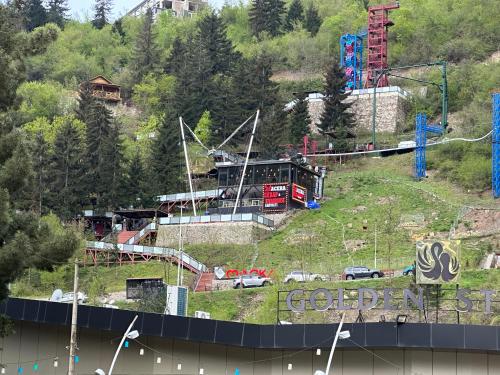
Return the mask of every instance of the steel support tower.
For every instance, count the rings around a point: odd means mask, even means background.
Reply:
[[[345,90],[349,91],[363,88],[362,87],[362,70],[363,48],[363,39],[360,35],[345,34],[340,37],[340,64],[344,70],[346,78]]]
[[[492,97],[492,164],[492,189],[494,198],[500,198],[500,93],[495,93]]]
[[[367,64],[367,78],[365,84],[365,88],[370,88],[375,84],[379,87],[385,87],[389,85],[388,79],[386,75],[381,72],[388,67],[388,28],[394,24],[389,18],[389,11],[395,9],[399,9],[399,3],[391,4],[374,6],[368,7],[368,41],[367,45],[368,49]],[[383,74],[379,78],[378,74]]]
[[[422,113],[418,113],[416,119],[416,137],[415,160],[415,179],[420,180],[426,177],[426,135],[427,119],[426,115]]]

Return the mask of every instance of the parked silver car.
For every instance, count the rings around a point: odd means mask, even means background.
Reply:
[[[300,271],[293,271],[286,275],[284,279],[284,283],[297,282],[322,281],[326,281],[327,280],[326,276],[323,275]]]
[[[243,275],[233,280],[233,285],[234,289],[242,287],[241,286],[244,288],[255,287],[260,287],[268,285],[272,283],[272,279],[260,276],[250,275]]]

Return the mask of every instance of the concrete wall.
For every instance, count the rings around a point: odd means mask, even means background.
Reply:
[[[251,244],[258,240],[265,238],[270,233],[270,229],[252,222],[226,222],[222,223],[182,224],[182,234],[184,243],[191,244],[233,244],[240,245]],[[160,246],[177,248],[179,243],[179,225],[159,225],[157,235],[156,245]]]
[[[242,375],[312,375],[316,369],[325,369],[329,351],[324,348],[320,356],[316,356],[316,347],[306,351],[257,350],[217,345],[192,343],[179,340],[166,340],[158,338],[139,337],[140,344],[131,340],[128,348],[123,348],[117,361],[113,374],[118,375],[142,375],[151,374],[174,375],[198,375],[202,367],[205,375],[233,375],[237,367]],[[334,357],[332,375],[500,375],[500,354],[458,352],[454,351],[408,350],[385,350],[367,351],[360,349],[338,349]],[[18,374],[18,368],[22,362],[23,374],[63,375],[67,373],[67,346],[69,342],[69,329],[65,327],[35,324],[23,322],[15,324],[15,333],[0,340],[0,364],[6,364],[6,374]],[[120,334],[82,329],[78,333],[79,361],[76,374],[82,375],[93,374],[96,368],[102,368],[107,373],[112,358],[120,339]],[[53,365],[54,356],[59,358],[59,365],[56,369]],[[33,371],[34,360],[40,365],[38,371]],[[140,348],[144,348],[144,354],[140,355]],[[181,364],[181,370],[177,370],[177,364]],[[288,371],[288,364],[293,365]],[[162,360],[158,364],[158,356]]]
[[[408,104],[407,102],[408,94],[396,87],[389,87],[387,88],[377,89],[377,107],[376,122],[377,132],[394,132],[399,128],[403,126],[406,118]],[[355,90],[345,101],[352,104],[351,110],[354,114],[357,125],[356,132],[371,132],[372,126],[373,91],[368,89],[366,90]],[[315,132],[319,131],[317,126],[320,122],[320,118],[324,108],[324,102],[320,99],[316,99],[308,101],[309,114],[311,118],[311,130]]]

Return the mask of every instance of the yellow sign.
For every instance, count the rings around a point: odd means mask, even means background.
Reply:
[[[442,240],[425,240],[416,242],[416,278],[417,284],[444,284],[449,283],[458,284],[461,272],[460,255],[460,241]]]

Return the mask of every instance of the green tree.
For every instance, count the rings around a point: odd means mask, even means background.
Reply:
[[[67,4],[67,0],[48,0],[47,5],[47,22],[55,23],[57,25],[61,28],[63,28],[65,23],[67,19],[67,12],[70,10]]]
[[[181,161],[180,156],[180,133],[178,119],[174,114],[168,112],[165,116],[160,126],[156,137],[152,146],[151,160],[149,162],[150,168],[150,180],[153,181],[152,195],[156,195],[179,192],[180,186]]]
[[[296,144],[302,141],[303,137],[309,132],[310,119],[308,111],[308,104],[306,100],[305,94],[300,94],[296,100],[295,105],[290,115],[289,123],[290,133],[290,141]]]
[[[92,24],[95,28],[100,29],[104,28],[108,24],[109,18],[112,8],[112,0],[96,0],[94,7],[94,19],[92,20]]]
[[[103,140],[103,147],[99,159],[99,163],[97,173],[98,178],[96,188],[99,206],[108,210],[113,210],[123,205],[126,200],[126,186],[123,151],[123,146],[120,132],[121,124],[116,120],[111,122],[109,133]]]
[[[47,201],[49,176],[48,177],[49,169],[49,165],[50,151],[48,143],[46,141],[42,132],[37,132],[31,146],[31,153],[34,172],[33,189],[34,196],[33,199],[36,203],[37,211],[40,216],[45,213],[48,203]]]
[[[209,73],[213,75],[220,73],[228,73],[234,66],[240,57],[239,53],[235,52],[233,44],[227,36],[226,27],[221,17],[220,17],[213,11],[200,20],[198,24],[198,31],[197,38],[200,47],[207,58],[207,64],[209,64]]]
[[[141,156],[140,150],[138,148],[129,163],[127,177],[127,187],[126,191],[127,197],[127,201],[128,205],[135,207],[143,207],[148,204],[147,190],[149,190],[145,183],[147,183],[146,174]]]
[[[283,16],[286,12],[284,0],[253,0],[249,12],[249,16],[253,35],[259,36],[264,32],[266,32],[273,37],[281,34],[283,23]]]
[[[20,111],[27,116],[27,119],[31,120],[37,117],[45,117],[51,120],[56,116],[63,114],[68,108],[67,100],[68,92],[64,89],[62,85],[56,82],[37,82],[25,82],[18,88],[17,93],[18,97],[22,100]]]
[[[68,120],[63,125],[57,133],[53,148],[53,154],[50,161],[50,206],[55,213],[61,218],[67,220],[72,218],[81,212],[84,195],[84,178],[86,169],[85,166],[85,149],[84,132],[79,128],[73,122]]]
[[[84,81],[81,85],[79,89],[79,96],[77,100],[76,116],[81,122],[87,123],[90,119],[91,113],[94,106],[96,102],[96,100],[92,94],[92,87],[89,81]]]
[[[159,53],[156,41],[156,35],[153,26],[154,22],[151,8],[148,8],[143,18],[142,28],[137,36],[135,46],[133,52],[132,63],[131,63],[134,81],[137,83],[141,81],[146,74],[154,72],[159,63]]]
[[[86,122],[86,161],[88,170],[86,174],[86,189],[88,196],[95,200],[95,205],[100,209],[106,209],[106,202],[103,201],[103,195],[106,189],[112,187],[104,185],[108,182],[106,171],[107,165],[106,166],[107,159],[104,155],[108,146],[108,142],[111,136],[112,113],[102,104],[96,101],[90,108]]]
[[[323,133],[333,135],[336,140],[336,149],[339,151],[344,151],[348,149],[349,144],[348,140],[349,136],[349,131],[353,129],[355,125],[353,114],[349,110],[351,105],[345,102],[348,95],[344,91],[345,83],[345,75],[343,71],[339,66],[335,58],[329,65],[325,78],[325,88],[324,109],[320,121],[319,127]]]
[[[196,125],[195,134],[200,140],[201,142],[205,144],[209,141],[211,128],[212,126],[212,122],[209,111],[205,111],[200,119]]]
[[[285,30],[289,31],[293,30],[295,24],[303,23],[305,19],[304,14],[304,9],[301,0],[293,0],[289,8],[286,16],[285,25]]]
[[[264,159],[276,159],[278,156],[280,143],[283,141],[282,137],[283,131],[286,127],[286,113],[283,111],[281,105],[276,107],[272,107],[267,109],[258,125],[256,139],[258,148],[260,152],[260,157]]]
[[[41,0],[30,0],[28,3],[26,18],[27,16],[26,25],[27,31],[31,31],[37,27],[44,25],[47,21],[47,12],[43,5]]]
[[[308,7],[306,11],[305,20],[305,26],[306,30],[310,32],[313,37],[317,34],[321,26],[322,22],[321,18],[319,15],[318,11],[312,2],[310,2]]]

